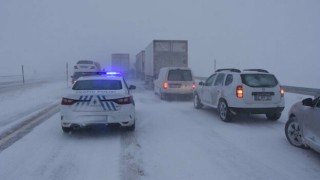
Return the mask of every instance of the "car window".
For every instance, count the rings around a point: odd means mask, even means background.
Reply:
[[[242,83],[248,86],[253,87],[275,87],[278,83],[278,82],[274,75],[270,74],[241,74],[241,77]]]
[[[72,89],[75,90],[121,90],[122,88],[122,84],[121,80],[80,80],[75,83]]]
[[[205,85],[207,86],[211,86],[213,82],[214,78],[215,80],[216,74],[214,74],[212,75],[206,80]]]
[[[168,77],[168,81],[192,81],[192,75],[190,70],[174,69],[176,70],[169,70]]]
[[[319,96],[316,100],[316,102],[315,107],[320,108],[320,100]]]
[[[222,73],[220,75],[219,73],[215,81],[214,86],[222,86],[225,75],[226,74]]]
[[[225,86],[226,86],[230,85],[233,81],[233,75],[232,74],[228,74],[225,81]]]
[[[80,60],[80,62],[79,60],[77,64],[93,64],[93,62],[88,60]]]

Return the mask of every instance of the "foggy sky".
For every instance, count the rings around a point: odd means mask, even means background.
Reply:
[[[104,66],[108,66],[112,53],[130,53],[131,63],[135,62],[135,55],[146,47],[153,39],[188,40],[189,44],[189,65],[197,76],[208,76],[214,71],[214,59],[216,59],[218,68],[264,68],[275,74],[282,84],[313,87],[320,88],[318,71],[320,67],[320,1],[316,0],[175,0],[152,1],[148,0],[39,0],[0,0],[0,75],[15,74],[20,73],[20,66],[23,64],[27,73],[43,76],[50,74],[63,75],[65,71],[66,62],[72,67],[76,61],[82,59],[91,59],[99,62]]]

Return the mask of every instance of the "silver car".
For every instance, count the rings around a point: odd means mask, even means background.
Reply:
[[[285,133],[288,140],[293,146],[304,148],[308,148],[310,147],[316,151],[320,153],[320,96],[314,99],[308,98],[303,100],[297,103],[292,106],[289,112],[289,119],[285,126]]]

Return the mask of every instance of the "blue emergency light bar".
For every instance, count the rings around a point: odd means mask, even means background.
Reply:
[[[106,72],[106,75],[115,76],[121,76],[121,73],[117,72]]]

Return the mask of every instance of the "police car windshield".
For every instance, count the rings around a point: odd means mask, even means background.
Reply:
[[[122,84],[121,80],[80,80],[75,83],[72,89],[75,90],[121,90],[122,88]]]

